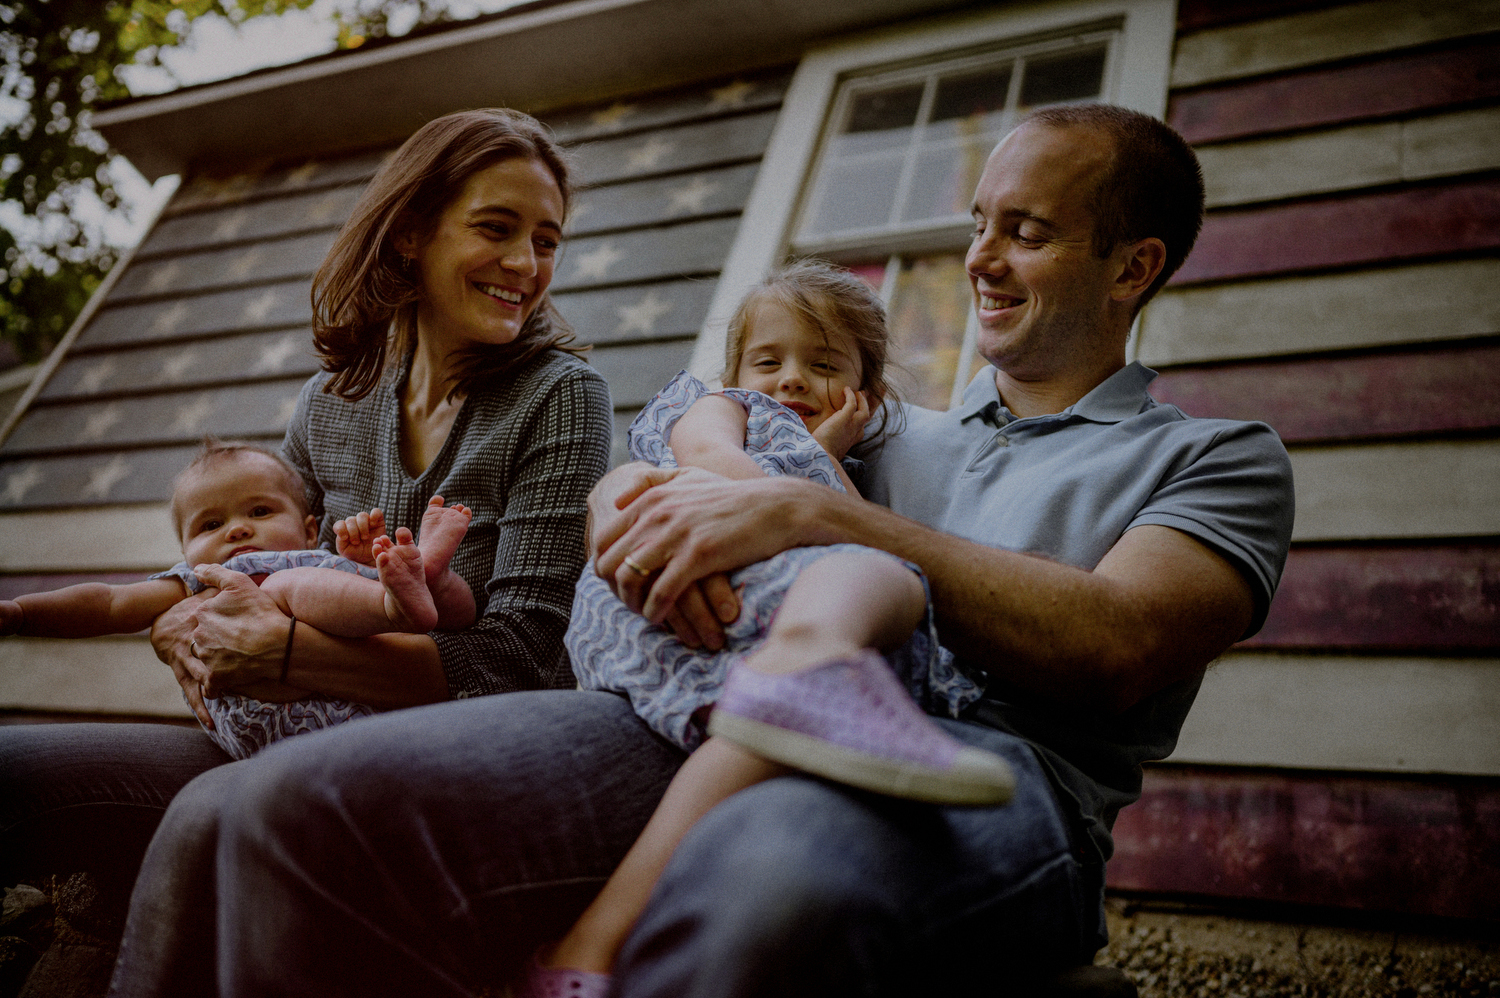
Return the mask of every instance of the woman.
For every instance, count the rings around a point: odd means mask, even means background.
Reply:
[[[430,123],[410,138],[373,179],[314,280],[315,339],[326,369],[305,386],[282,450],[306,477],[323,542],[332,542],[334,522],[378,506],[391,526],[416,526],[429,497],[436,493],[471,507],[475,518],[451,565],[475,592],[482,615],[473,627],[460,632],[344,640],[292,622],[246,579],[231,584],[212,600],[188,600],[158,620],[152,641],[201,715],[201,697],[230,689],[271,701],[313,692],[391,709],[507,691],[573,684],[560,650],[575,581],[582,566],[585,495],[607,465],[611,411],[604,381],[565,347],[570,336],[547,296],[569,201],[568,171],[554,143],[533,119],[511,111],[460,112]],[[56,862],[31,847],[64,841],[122,846],[103,860],[117,883],[127,883],[139,854],[118,842],[118,817],[134,815],[138,833],[149,833],[176,792],[201,772],[241,769],[196,731],[145,725],[42,725],[7,728],[0,736],[0,854]],[[170,960],[172,941],[152,938],[157,907],[194,888],[191,857],[163,855],[157,875],[148,866],[124,950]],[[193,789],[200,803],[214,794],[211,780]]]

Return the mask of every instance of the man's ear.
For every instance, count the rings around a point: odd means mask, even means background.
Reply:
[[[1149,237],[1132,243],[1123,244],[1117,248],[1114,255],[1119,267],[1111,293],[1112,300],[1119,302],[1128,302],[1145,292],[1160,273],[1165,263],[1165,245],[1158,237]]]
[[[316,548],[319,529],[318,519],[309,513],[305,518],[304,525],[307,541],[306,548],[311,549]]]

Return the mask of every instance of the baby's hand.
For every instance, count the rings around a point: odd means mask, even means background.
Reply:
[[[843,404],[840,409],[821,424],[813,433],[815,439],[835,461],[842,461],[848,452],[862,437],[865,426],[871,416],[871,406],[868,398],[864,392],[845,387]]]
[[[378,538],[386,536],[383,512],[379,509],[373,509],[367,513],[363,512],[334,523],[336,550],[339,555],[357,563],[373,567],[375,563],[374,541]]]
[[[0,600],[0,636],[17,634],[24,623],[25,617],[24,611],[18,602],[11,600]]]

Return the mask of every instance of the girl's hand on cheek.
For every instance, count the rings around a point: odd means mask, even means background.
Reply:
[[[815,439],[835,461],[842,461],[850,449],[862,438],[865,426],[871,417],[871,405],[866,393],[845,387],[843,402],[840,409],[821,424],[813,433]]]

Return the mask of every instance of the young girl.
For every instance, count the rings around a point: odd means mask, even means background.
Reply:
[[[251,445],[211,441],[175,480],[171,508],[185,561],[142,582],[123,585],[90,583],[0,601],[0,633],[44,637],[84,637],[140,631],[173,605],[224,580],[225,569],[249,574],[286,614],[327,632],[353,638],[396,631],[421,633],[466,627],[476,618],[472,590],[448,565],[467,530],[471,514],[463,505],[445,506],[441,497],[433,497],[422,519],[419,545],[404,526],[389,538],[379,509],[335,524],[338,554],[315,548],[318,528],[309,508],[302,476],[277,454]],[[214,723],[204,731],[233,758],[244,759],[273,740],[375,713],[372,707],[337,699],[307,698],[287,703],[268,703],[233,693],[204,701]]]
[[[936,641],[924,580],[914,567],[886,553],[853,545],[793,549],[731,575],[742,605],[719,653],[692,649],[628,609],[587,566],[580,581],[566,643],[582,687],[627,693],[635,710],[654,730],[693,754],[678,772],[649,824],[594,902],[560,943],[530,966],[521,997],[605,995],[608,971],[679,839],[709,808],[738,790],[794,768],[875,792],[949,804],[1000,804],[1009,798],[1013,783],[1004,761],[948,737],[916,704],[954,716],[980,693]],[[886,345],[883,307],[866,283],[846,271],[813,262],[791,265],[752,290],[731,320],[722,393],[714,393],[682,373],[651,402],[629,429],[631,456],[666,467],[691,464],[731,477],[792,474],[855,491],[841,463],[861,440],[879,443],[891,393],[884,376]]]

